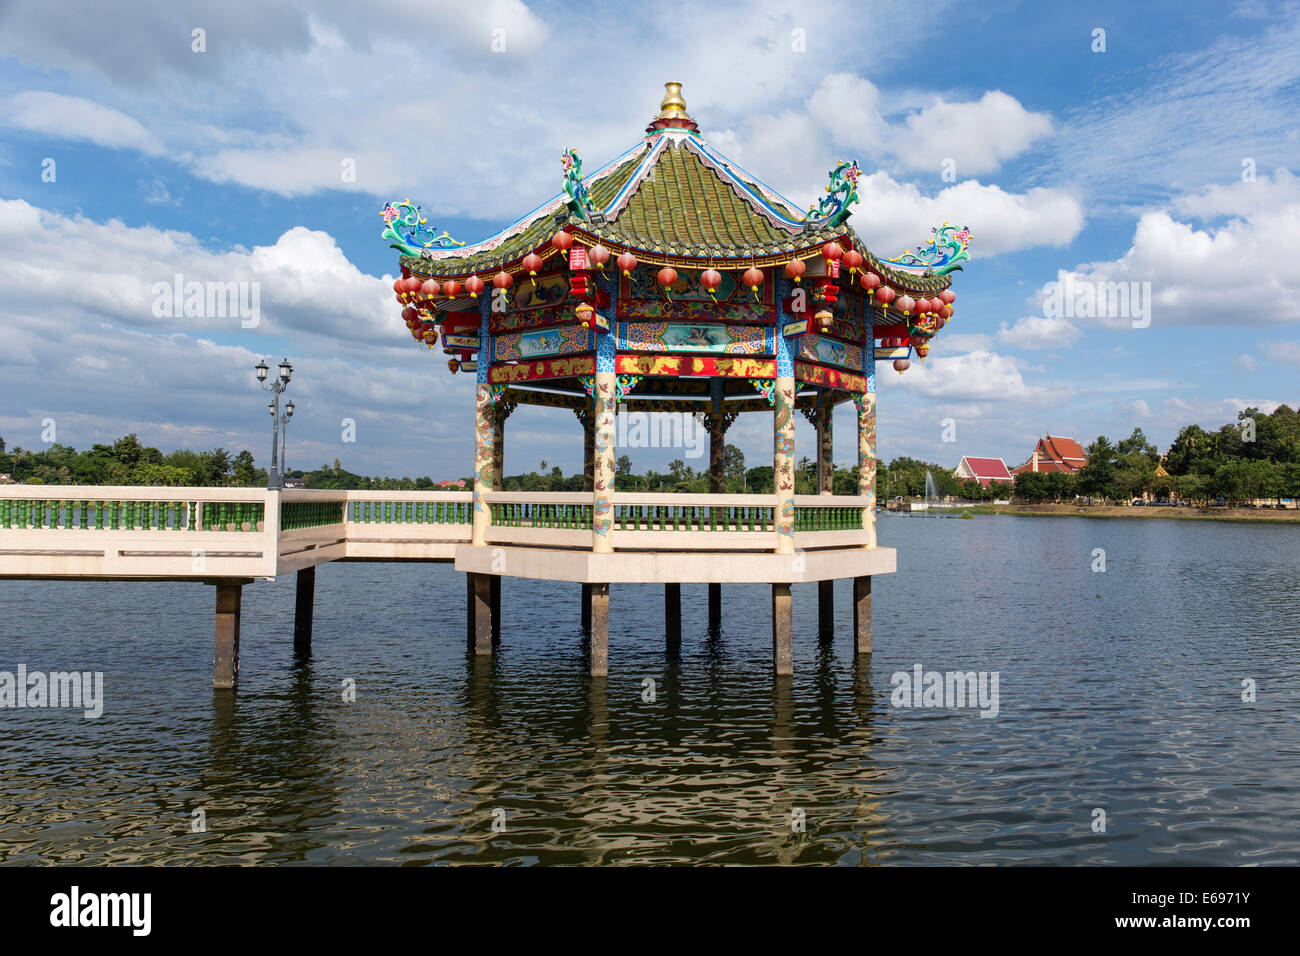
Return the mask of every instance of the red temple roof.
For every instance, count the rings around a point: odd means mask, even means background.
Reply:
[[[963,457],[956,470],[957,477],[961,479],[978,481],[982,487],[986,487],[993,482],[1013,483],[1014,479],[1002,458],[972,457]]]
[[[1058,472],[1075,473],[1086,464],[1086,454],[1077,439],[1048,435],[1038,441],[1033,452],[1024,463],[1012,471],[1016,474],[1032,471],[1042,473]]]

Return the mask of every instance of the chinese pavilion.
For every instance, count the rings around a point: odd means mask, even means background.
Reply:
[[[875,373],[882,357],[903,373],[953,315],[951,273],[968,260],[969,231],[944,224],[925,244],[892,260],[873,256],[846,222],[858,197],[859,164],[842,160],[831,170],[824,197],[805,212],[708,145],[686,108],[679,83],[668,83],[659,109],[634,147],[589,174],[572,147],[561,155],[563,191],[491,238],[469,246],[435,230],[409,201],[386,205],[384,237],[402,254],[395,290],[412,337],[434,351],[440,341],[452,373],[474,374],[477,387],[472,541],[456,550],[456,568],[469,574],[472,641],[478,653],[490,653],[501,575],[581,582],[593,675],[606,672],[609,583],[635,581],[664,583],[670,644],[680,632],[680,585],[708,582],[711,625],[719,621],[722,583],[771,583],[775,669],[785,674],[791,667],[791,583],[820,581],[821,635],[829,634],[833,579],[854,578],[856,647],[870,651],[870,576],[895,570],[894,550],[875,546]],[[710,438],[710,495],[615,493],[615,414],[623,410],[701,415]],[[571,409],[585,429],[586,494],[508,493],[501,491],[506,418],[521,403]],[[775,495],[722,495],[725,431],[739,413],[772,412]],[[832,496],[832,411],[846,401],[857,407],[858,496]],[[795,496],[795,413],[803,413],[816,428],[819,496]]]

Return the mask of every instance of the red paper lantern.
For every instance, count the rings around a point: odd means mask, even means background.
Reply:
[[[864,272],[859,281],[860,286],[871,295],[881,286],[881,279],[877,274],[870,272]]]
[[[618,256],[616,263],[624,276],[630,276],[632,271],[637,267],[638,262],[634,254],[629,251]]]
[[[720,272],[712,268],[707,268],[701,275],[701,283],[707,290],[711,291],[717,289],[720,285],[722,281],[722,276]]]
[[[914,299],[906,294],[899,296],[896,303],[896,307],[905,315],[911,314],[916,304]]]
[[[573,243],[573,238],[567,231],[561,230],[552,236],[551,243],[553,247],[562,253],[566,252]]]
[[[905,358],[898,358],[893,361],[893,366],[895,370],[901,374],[910,367],[910,361]]]
[[[755,290],[762,285],[764,276],[762,270],[752,266],[745,271],[742,277],[742,282],[747,286]]]
[[[527,270],[530,277],[535,277],[538,271],[542,266],[543,262],[540,256],[535,253],[529,253],[522,261],[523,268]]]
[[[785,275],[797,284],[806,270],[806,264],[801,260],[795,259],[787,262],[784,267]]]
[[[896,299],[897,293],[892,288],[886,285],[882,285],[876,290],[875,299],[883,305],[887,306]]]
[[[939,297],[945,305],[951,305],[955,300],[955,293],[950,289],[945,289],[939,293]]]
[[[664,288],[670,288],[677,283],[678,277],[676,270],[670,267],[664,267],[659,270],[657,274],[657,280]]]
[[[423,281],[413,275],[403,280],[403,291],[410,295],[419,292]]]
[[[931,304],[929,298],[918,298],[915,303],[915,312],[919,315],[925,315],[931,311]]]
[[[405,278],[400,277],[393,281],[392,287],[394,292],[399,295],[404,292],[404,288]]]
[[[417,310],[409,306],[402,310],[401,315],[404,320],[409,324],[413,323],[419,319]]]
[[[483,280],[476,275],[472,275],[465,280],[465,289],[471,296],[476,298],[479,292],[483,291],[484,285]]]
[[[511,288],[514,283],[514,279],[511,274],[501,269],[493,278],[493,284],[495,288],[503,290]]]
[[[859,251],[851,249],[843,254],[842,264],[849,268],[851,277],[864,265],[865,259]]]
[[[840,260],[844,254],[843,248],[834,240],[823,245],[821,251],[823,258],[829,261],[834,260]]]
[[[954,312],[952,305],[944,305],[939,311],[939,316],[945,320],[951,318]]]
[[[450,297],[455,297],[460,291],[460,285],[455,279],[444,282],[443,289],[444,293]]]
[[[421,296],[427,299],[431,299],[439,295],[441,291],[440,285],[436,280],[430,279],[423,283],[420,290]]]
[[[608,261],[610,257],[610,253],[608,249],[599,243],[588,249],[588,259],[597,270],[603,271],[604,266]]]

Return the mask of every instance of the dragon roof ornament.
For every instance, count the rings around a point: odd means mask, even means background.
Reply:
[[[932,230],[932,237],[926,240],[924,245],[908,251],[893,259],[879,259],[882,263],[910,270],[923,270],[923,274],[942,276],[954,271],[962,271],[961,261],[970,261],[969,245],[973,237],[968,227],[957,228],[946,221],[942,226]]]
[[[421,209],[408,199],[397,203],[387,203],[381,213],[386,225],[381,235],[390,241],[390,246],[408,255],[418,255],[427,248],[450,248],[466,245],[462,242],[455,240],[445,231],[438,235],[433,227],[427,227],[427,220],[421,216]]]

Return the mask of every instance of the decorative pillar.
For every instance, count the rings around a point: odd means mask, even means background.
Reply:
[[[487,527],[490,523],[490,508],[482,498],[484,493],[494,490],[496,419],[492,391],[488,378],[491,361],[491,338],[489,329],[490,297],[481,298],[477,376],[473,502],[472,545],[484,546]]]
[[[600,553],[612,552],[613,499],[615,471],[615,434],[616,376],[613,371],[596,371],[593,391],[594,401],[593,442],[594,456],[593,491],[593,551]]]
[[[492,462],[492,490],[501,491],[503,486],[504,470],[504,437],[505,421],[512,409],[507,404],[503,398],[499,398],[493,405],[492,412],[493,427]]]
[[[725,467],[725,438],[726,430],[734,419],[735,413],[727,414],[720,411],[721,397],[719,394],[717,404],[719,408],[705,416],[710,438],[709,493],[720,494],[724,492]],[[708,583],[708,626],[710,631],[715,633],[720,629],[722,598],[722,586],[719,582]],[[713,381],[721,384],[719,379]]]
[[[869,532],[867,547],[876,547],[876,431],[875,394],[865,393],[857,400],[858,412],[858,434],[859,496],[865,498],[862,515],[862,528]]]
[[[216,583],[216,608],[215,623],[213,688],[218,689],[232,689],[236,685],[239,666],[240,623],[242,588],[244,580],[223,580]]]
[[[296,593],[294,639],[294,651],[299,654],[309,654],[311,650],[314,606],[314,588],[316,569],[313,565],[298,571],[296,575]]]
[[[794,498],[794,464],[795,442],[794,413],[795,385],[793,376],[778,376],[772,393],[774,410],[774,478],[776,495],[774,519],[777,535],[775,551],[781,554],[792,554],[794,550],[793,540],[795,507]],[[778,343],[785,337],[778,335]]]
[[[833,495],[833,419],[834,407],[825,391],[818,390],[816,428],[818,440],[818,494],[823,495]],[[824,641],[832,638],[834,633],[834,580],[818,581],[818,606],[819,638]]]

